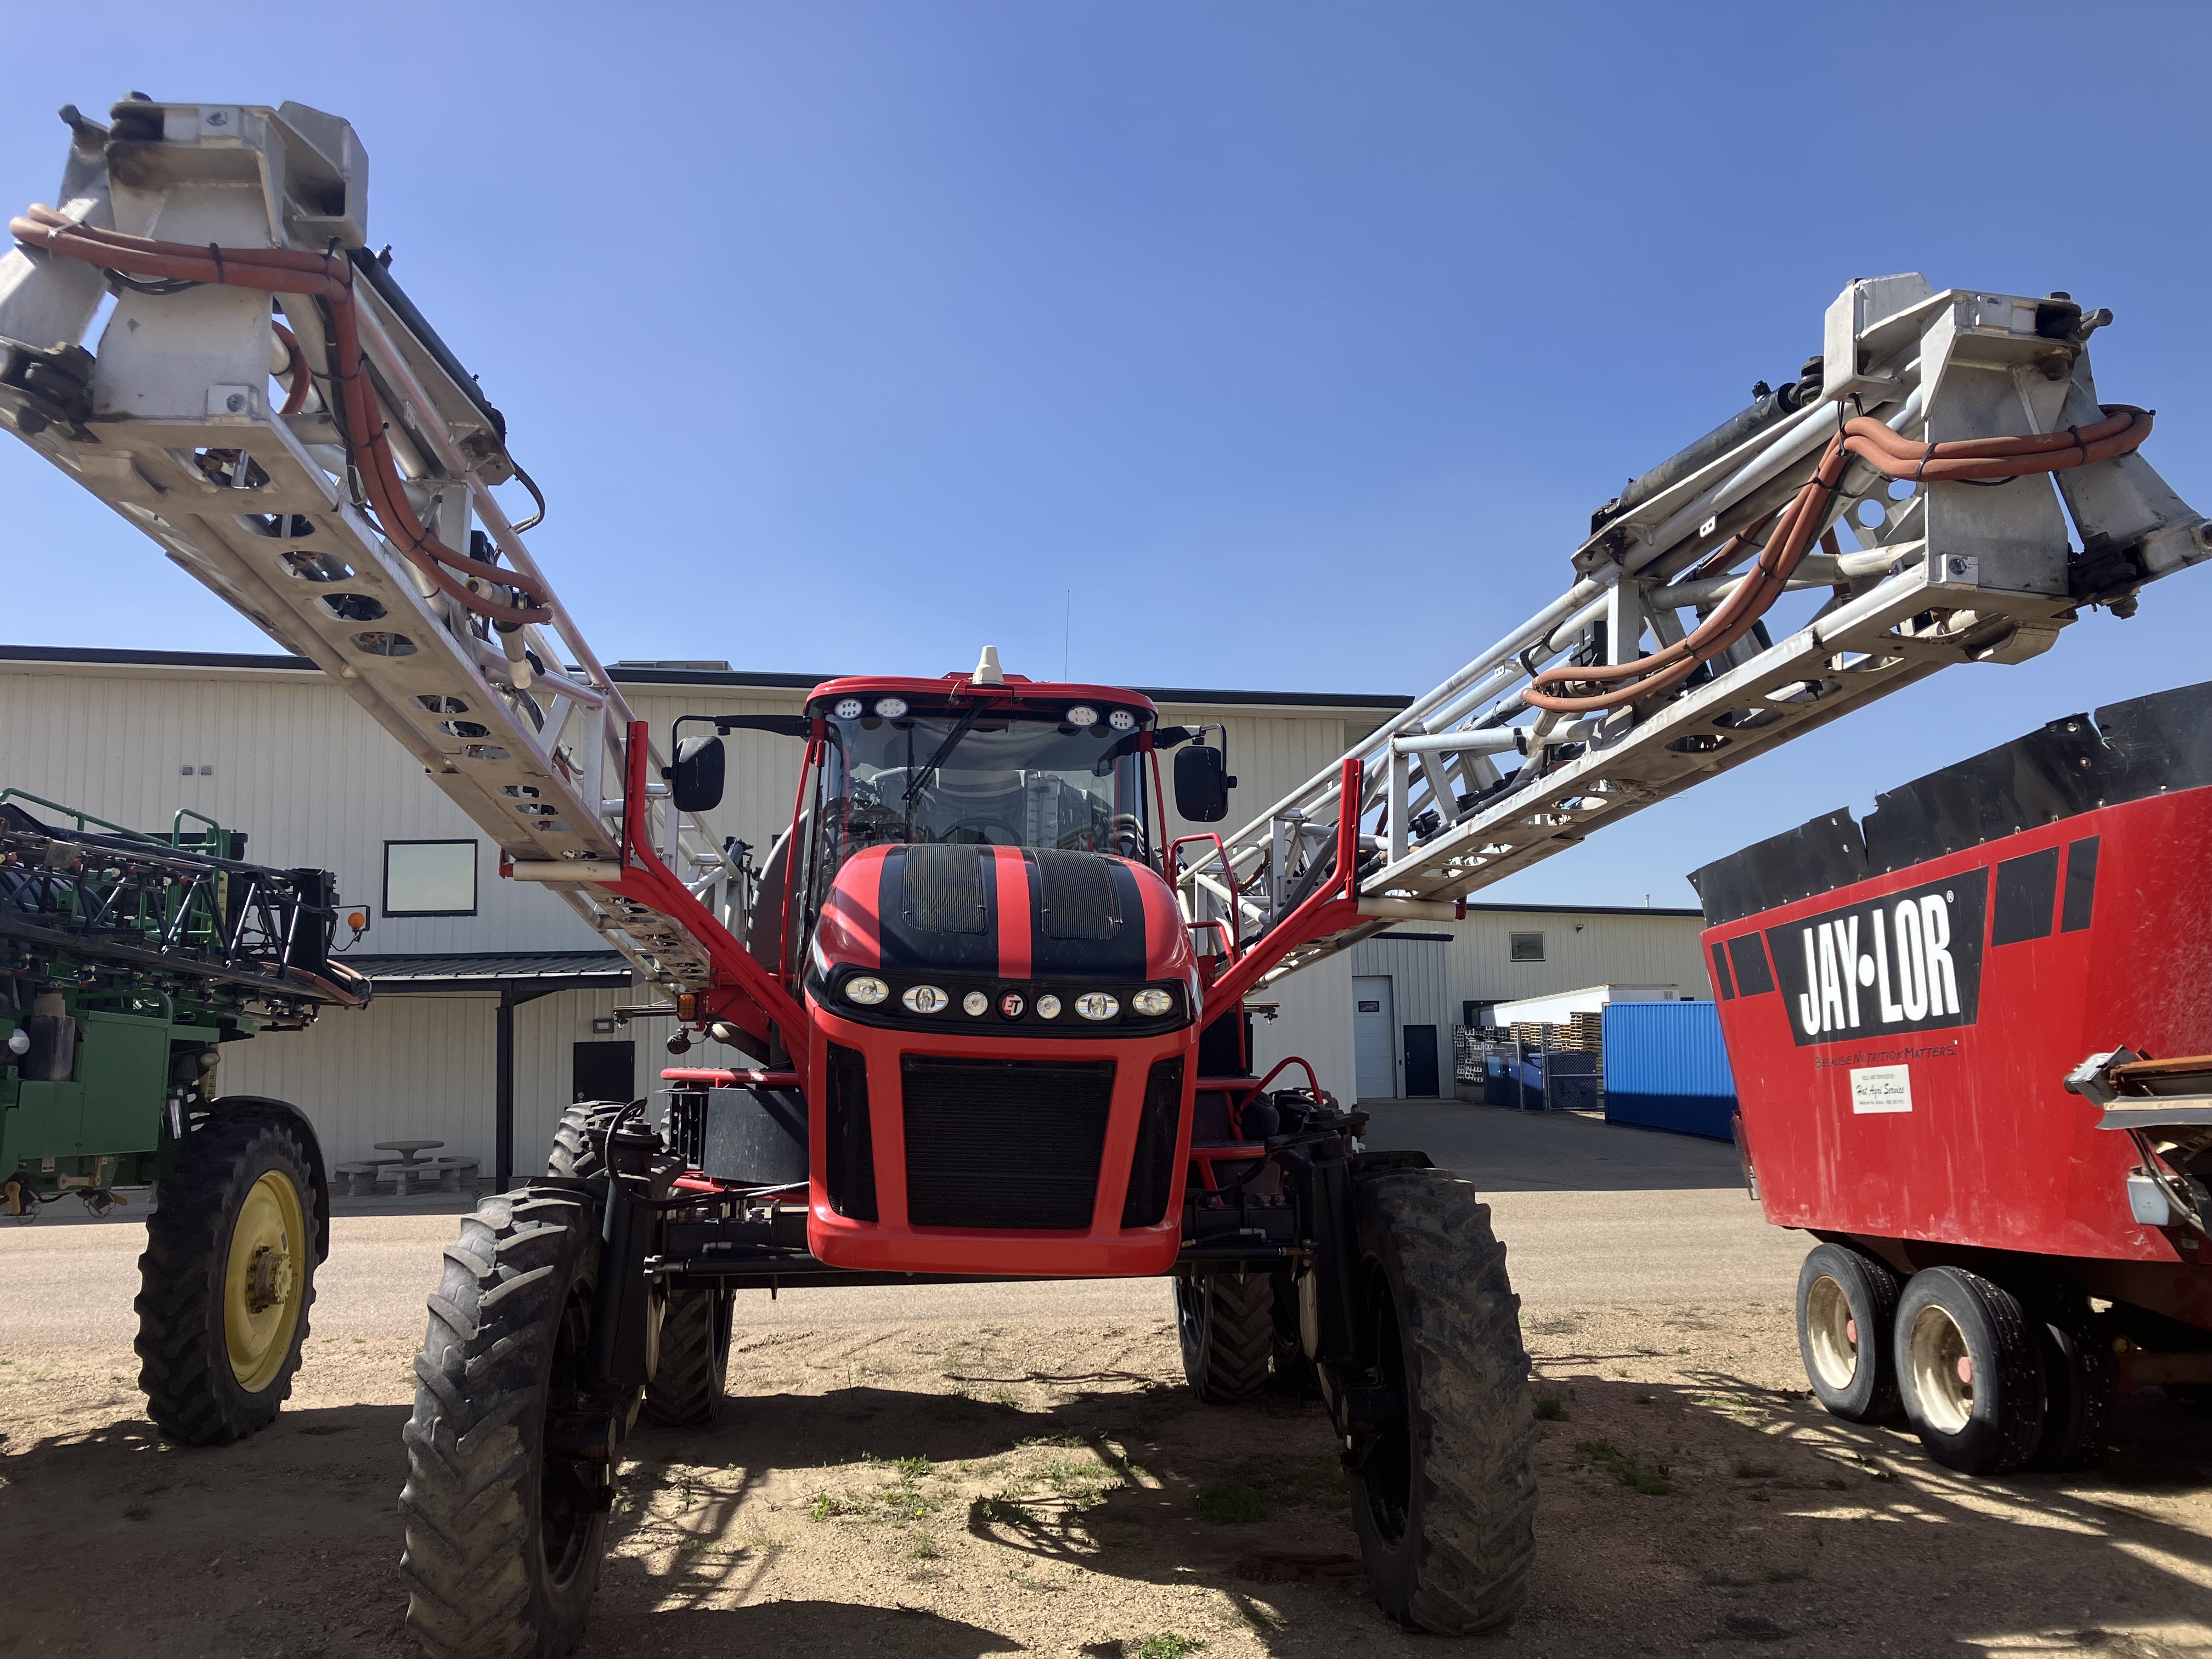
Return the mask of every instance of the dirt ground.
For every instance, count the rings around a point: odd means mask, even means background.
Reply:
[[[1437,1652],[1382,1621],[1365,1598],[1340,1480],[1318,1410],[1286,1399],[1218,1410],[1189,1401],[1165,1320],[1024,1319],[739,1328],[726,1420],[713,1432],[640,1432],[586,1653],[611,1656],[898,1654],[955,1659],[1018,1652],[1172,1659]],[[1807,1400],[1783,1303],[1617,1307],[1528,1306],[1523,1315],[1544,1411],[1539,1548],[1532,1604],[1512,1633],[1467,1649],[1498,1658],[1646,1653],[2212,1655],[2212,1419],[2147,1396],[2130,1403],[2113,1455],[2091,1476],[1970,1482],[1935,1468],[1904,1435],[1839,1425]],[[318,1336],[293,1405],[274,1428],[240,1447],[196,1452],[161,1445],[142,1415],[127,1346],[0,1351],[0,1655],[407,1656],[397,1513],[413,1337]]]

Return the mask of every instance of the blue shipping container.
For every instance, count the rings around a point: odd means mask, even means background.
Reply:
[[[1735,1087],[1722,1036],[1717,1005],[1708,1001],[1612,1003],[1604,1010],[1604,1106],[1607,1121],[1732,1141],[1732,1118],[1737,1106]]]

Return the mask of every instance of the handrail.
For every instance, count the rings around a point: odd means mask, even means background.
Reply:
[[[12,798],[27,800],[74,818],[77,830],[83,832],[88,823],[96,824],[121,835],[158,846],[158,839],[142,831],[131,829],[82,811],[17,788],[0,789],[0,804]]]
[[[173,817],[170,842],[173,849],[182,849],[181,826],[185,817],[191,817],[208,826],[210,834],[207,843],[211,852],[216,848],[219,840],[224,834],[222,826],[216,820],[193,809],[179,807]],[[227,856],[222,853],[217,852],[216,856]]]

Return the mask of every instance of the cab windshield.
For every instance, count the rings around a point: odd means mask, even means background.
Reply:
[[[830,721],[818,799],[836,865],[862,847],[890,843],[933,842],[1090,851],[1150,860],[1140,729],[1116,730],[1106,723],[1079,728],[1052,717],[975,708],[892,719],[872,715]]]

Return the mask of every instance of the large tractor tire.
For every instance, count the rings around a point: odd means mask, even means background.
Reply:
[[[592,1182],[596,1192],[603,1197],[605,1190],[605,1139],[607,1133],[629,1103],[617,1102],[580,1102],[565,1108],[556,1129],[546,1172],[553,1176]]]
[[[1177,1327],[1184,1371],[1190,1386],[1202,1401],[1215,1405],[1233,1405],[1255,1398],[1268,1383],[1276,1343],[1274,1275],[1265,1273],[1243,1274],[1220,1273],[1183,1275],[1176,1283]]]
[[[656,1365],[644,1394],[643,1416],[657,1425],[673,1427],[711,1427],[720,1418],[724,1398],[733,1315],[734,1292],[726,1290],[689,1289],[670,1292],[660,1325]]]
[[[413,1413],[404,1431],[410,1469],[400,1501],[406,1542],[401,1568],[410,1591],[406,1622],[429,1659],[560,1659],[579,1645],[602,1564],[619,1441],[617,1417],[584,1395],[599,1248],[600,1209],[567,1188],[529,1188],[483,1200],[446,1255],[441,1285],[432,1297]]]
[[[150,1417],[167,1437],[191,1446],[225,1443],[253,1433],[274,1419],[289,1393],[308,1332],[317,1255],[313,1155],[290,1126],[281,1120],[240,1114],[204,1119],[179,1142],[172,1173],[160,1182],[140,1266],[143,1287],[135,1304],[141,1326],[135,1343]]]
[[[1444,1636],[1501,1632],[1524,1603],[1534,1549],[1533,1523],[1538,1492],[1531,1462],[1536,1435],[1528,1383],[1528,1364],[1501,1246],[1474,1186],[1442,1170],[1401,1168],[1359,1178],[1355,1190],[1361,1320],[1401,1407],[1352,1474],[1352,1514],[1371,1590],[1384,1613],[1407,1626]]]

